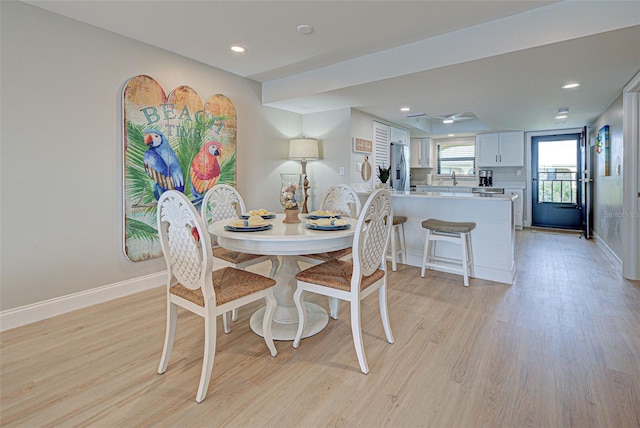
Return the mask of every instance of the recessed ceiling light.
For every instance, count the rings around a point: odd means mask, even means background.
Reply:
[[[299,33],[307,35],[312,33],[314,32],[314,28],[310,25],[306,24],[302,24],[298,26],[297,25],[297,30]]]
[[[562,114],[555,116],[555,119],[566,119],[568,116],[565,114]]]
[[[408,107],[402,107],[400,110],[400,111],[405,112],[411,111],[410,110],[410,108]]]
[[[447,137],[453,137],[456,135],[452,133],[451,133],[447,135],[449,136]]]
[[[444,119],[442,122],[442,123],[447,124],[453,123],[454,121],[453,119],[447,118],[448,119]]]
[[[244,46],[236,45],[235,45],[230,47],[231,50],[236,53],[242,53],[246,52],[246,48],[242,47]]]
[[[562,115],[563,114],[568,114],[569,110],[569,108],[565,107],[561,108],[558,108],[558,114]]]
[[[569,83],[562,86],[563,89],[568,89],[575,88],[581,85],[578,83]]]

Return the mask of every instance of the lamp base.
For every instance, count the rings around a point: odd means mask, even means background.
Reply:
[[[301,221],[299,217],[300,210],[298,209],[284,209],[285,217],[283,220],[283,223],[288,224],[292,224],[301,223]]]

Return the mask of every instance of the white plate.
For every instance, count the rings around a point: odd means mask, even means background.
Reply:
[[[226,225],[225,224],[224,229],[228,231],[241,232],[247,232],[262,231],[267,230],[272,228],[274,226],[271,224],[264,224],[266,225],[254,226],[242,226]]]

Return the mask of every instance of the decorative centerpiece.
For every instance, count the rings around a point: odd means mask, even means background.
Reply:
[[[381,183],[380,188],[387,188],[387,182],[390,176],[391,168],[391,166],[387,167],[389,168],[384,168],[379,165],[378,166],[378,173],[377,175]]]
[[[300,205],[304,202],[303,187],[303,174],[281,174],[281,192],[280,201],[285,210],[285,217],[282,223],[300,223],[301,221],[299,217]]]

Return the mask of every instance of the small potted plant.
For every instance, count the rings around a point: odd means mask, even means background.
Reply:
[[[391,169],[391,166],[387,167],[389,168],[384,168],[379,165],[378,166],[378,173],[377,175],[379,179],[382,184],[380,187],[385,188],[387,187],[387,182],[389,178]]]

